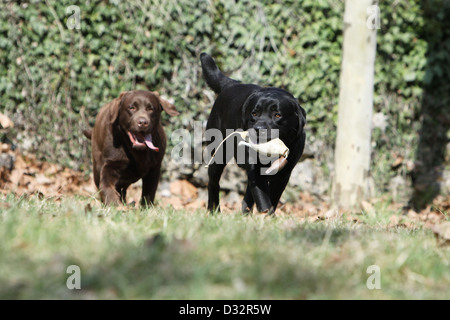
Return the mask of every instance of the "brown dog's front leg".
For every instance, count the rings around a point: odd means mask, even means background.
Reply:
[[[108,164],[104,164],[101,170],[100,175],[100,182],[99,184],[100,196],[103,203],[109,205],[118,205],[121,203],[120,199],[120,195],[115,186],[118,181],[119,176],[113,165]]]
[[[107,205],[120,205],[120,198],[119,194],[114,188],[110,188],[106,187],[107,188],[102,188],[100,192],[100,196],[103,203]]]
[[[147,207],[152,205],[154,201],[159,181],[160,175],[160,166],[158,166],[158,167],[151,170],[150,173],[143,177],[142,182],[142,189],[141,206],[143,207]]]

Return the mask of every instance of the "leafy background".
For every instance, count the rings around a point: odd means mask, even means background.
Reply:
[[[56,1],[3,1],[0,5],[0,110],[11,118],[15,124],[14,130],[7,132],[0,131],[0,140],[12,143],[24,152],[35,154],[41,159],[90,172],[90,144],[81,133],[84,128],[93,125],[96,113],[103,104],[118,96],[120,92],[133,89],[157,90],[173,100],[181,114],[178,118],[162,118],[168,135],[178,128],[192,129],[192,119],[205,121],[215,96],[202,79],[199,54],[205,50],[213,56],[221,69],[233,78],[248,82],[285,88],[298,98],[307,112],[307,138],[315,161],[328,181],[333,172],[333,152],[336,130],[340,66],[341,62],[344,1],[333,0],[253,1],[208,0]],[[392,192],[392,180],[397,177],[405,188],[418,180],[432,168],[436,174],[433,184],[448,170],[448,87],[450,71],[449,0],[404,0],[400,1],[380,1],[381,27],[379,31],[375,75],[374,114],[381,120],[373,129],[372,177],[378,193]],[[80,29],[68,29],[67,24],[73,12],[65,10],[72,5],[78,6],[81,14]],[[433,161],[428,161],[422,171],[415,166],[431,152]],[[428,120],[430,129],[440,133],[426,138],[424,127]],[[424,99],[427,90],[434,99]]]

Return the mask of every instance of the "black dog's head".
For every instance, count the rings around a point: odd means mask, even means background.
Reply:
[[[252,139],[260,142],[264,142],[278,137],[288,145],[299,138],[303,131],[303,128],[306,122],[306,115],[305,111],[299,104],[297,100],[287,91],[277,88],[269,88],[263,88],[252,93],[247,99],[243,107],[243,118],[244,130],[249,130]]]

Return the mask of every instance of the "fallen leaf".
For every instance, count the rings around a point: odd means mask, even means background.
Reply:
[[[450,244],[450,221],[447,221],[440,224],[438,224],[434,225],[431,229],[440,243],[442,245],[446,244],[446,245]]]
[[[36,183],[42,185],[48,185],[52,184],[52,180],[47,177],[43,174],[36,174],[35,184]]]
[[[0,114],[0,125],[5,129],[11,128],[15,126],[14,125],[12,121],[5,115],[1,113]]]
[[[14,186],[18,186],[23,184],[24,172],[24,170],[22,169],[16,169],[12,171],[9,176],[9,180]]]
[[[203,208],[206,208],[206,202],[203,200],[199,200],[197,201],[193,201],[187,204],[185,204],[185,208],[195,210]]]
[[[192,199],[196,199],[197,197],[197,188],[192,184],[186,180],[177,180],[171,183],[170,184],[170,192],[173,194],[181,196],[183,199],[187,200]]]
[[[392,215],[390,218],[390,222],[389,226],[392,227],[393,227],[399,224],[399,223],[401,219],[401,217],[397,215]]]
[[[373,206],[370,202],[366,201],[362,201],[361,204],[362,209],[366,212],[372,212],[374,211],[374,207]]]
[[[419,216],[414,210],[408,210],[407,216],[411,219],[418,219],[418,215]]]
[[[339,211],[336,209],[331,209],[327,211],[326,211],[324,215],[325,218],[329,219],[334,218],[339,216]]]
[[[6,153],[10,151],[11,150],[11,146],[8,144],[4,143],[0,143],[0,152],[2,153]]]
[[[403,163],[404,159],[402,156],[397,156],[393,163],[391,164],[391,168],[394,169],[396,169]]]
[[[3,209],[7,209],[11,207],[12,206],[8,203],[4,202],[0,202],[0,208]]]

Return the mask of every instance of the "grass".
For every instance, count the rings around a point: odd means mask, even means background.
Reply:
[[[0,198],[3,208],[0,216],[0,299],[450,299],[450,248],[439,246],[432,232],[418,223],[410,228],[389,227],[389,217],[393,212],[378,212],[379,219],[362,215],[356,223],[344,217],[313,222],[291,215],[270,219],[258,215],[245,217],[238,213],[207,216],[205,211],[189,212],[158,207],[151,210],[103,208],[99,206],[87,207],[91,199],[73,198],[54,199],[18,198],[11,194]],[[65,284],[70,275],[66,269],[71,265],[78,265],[81,271],[81,290],[69,290]],[[366,271],[371,264],[380,267],[381,289],[368,290],[366,283],[371,274]]]

